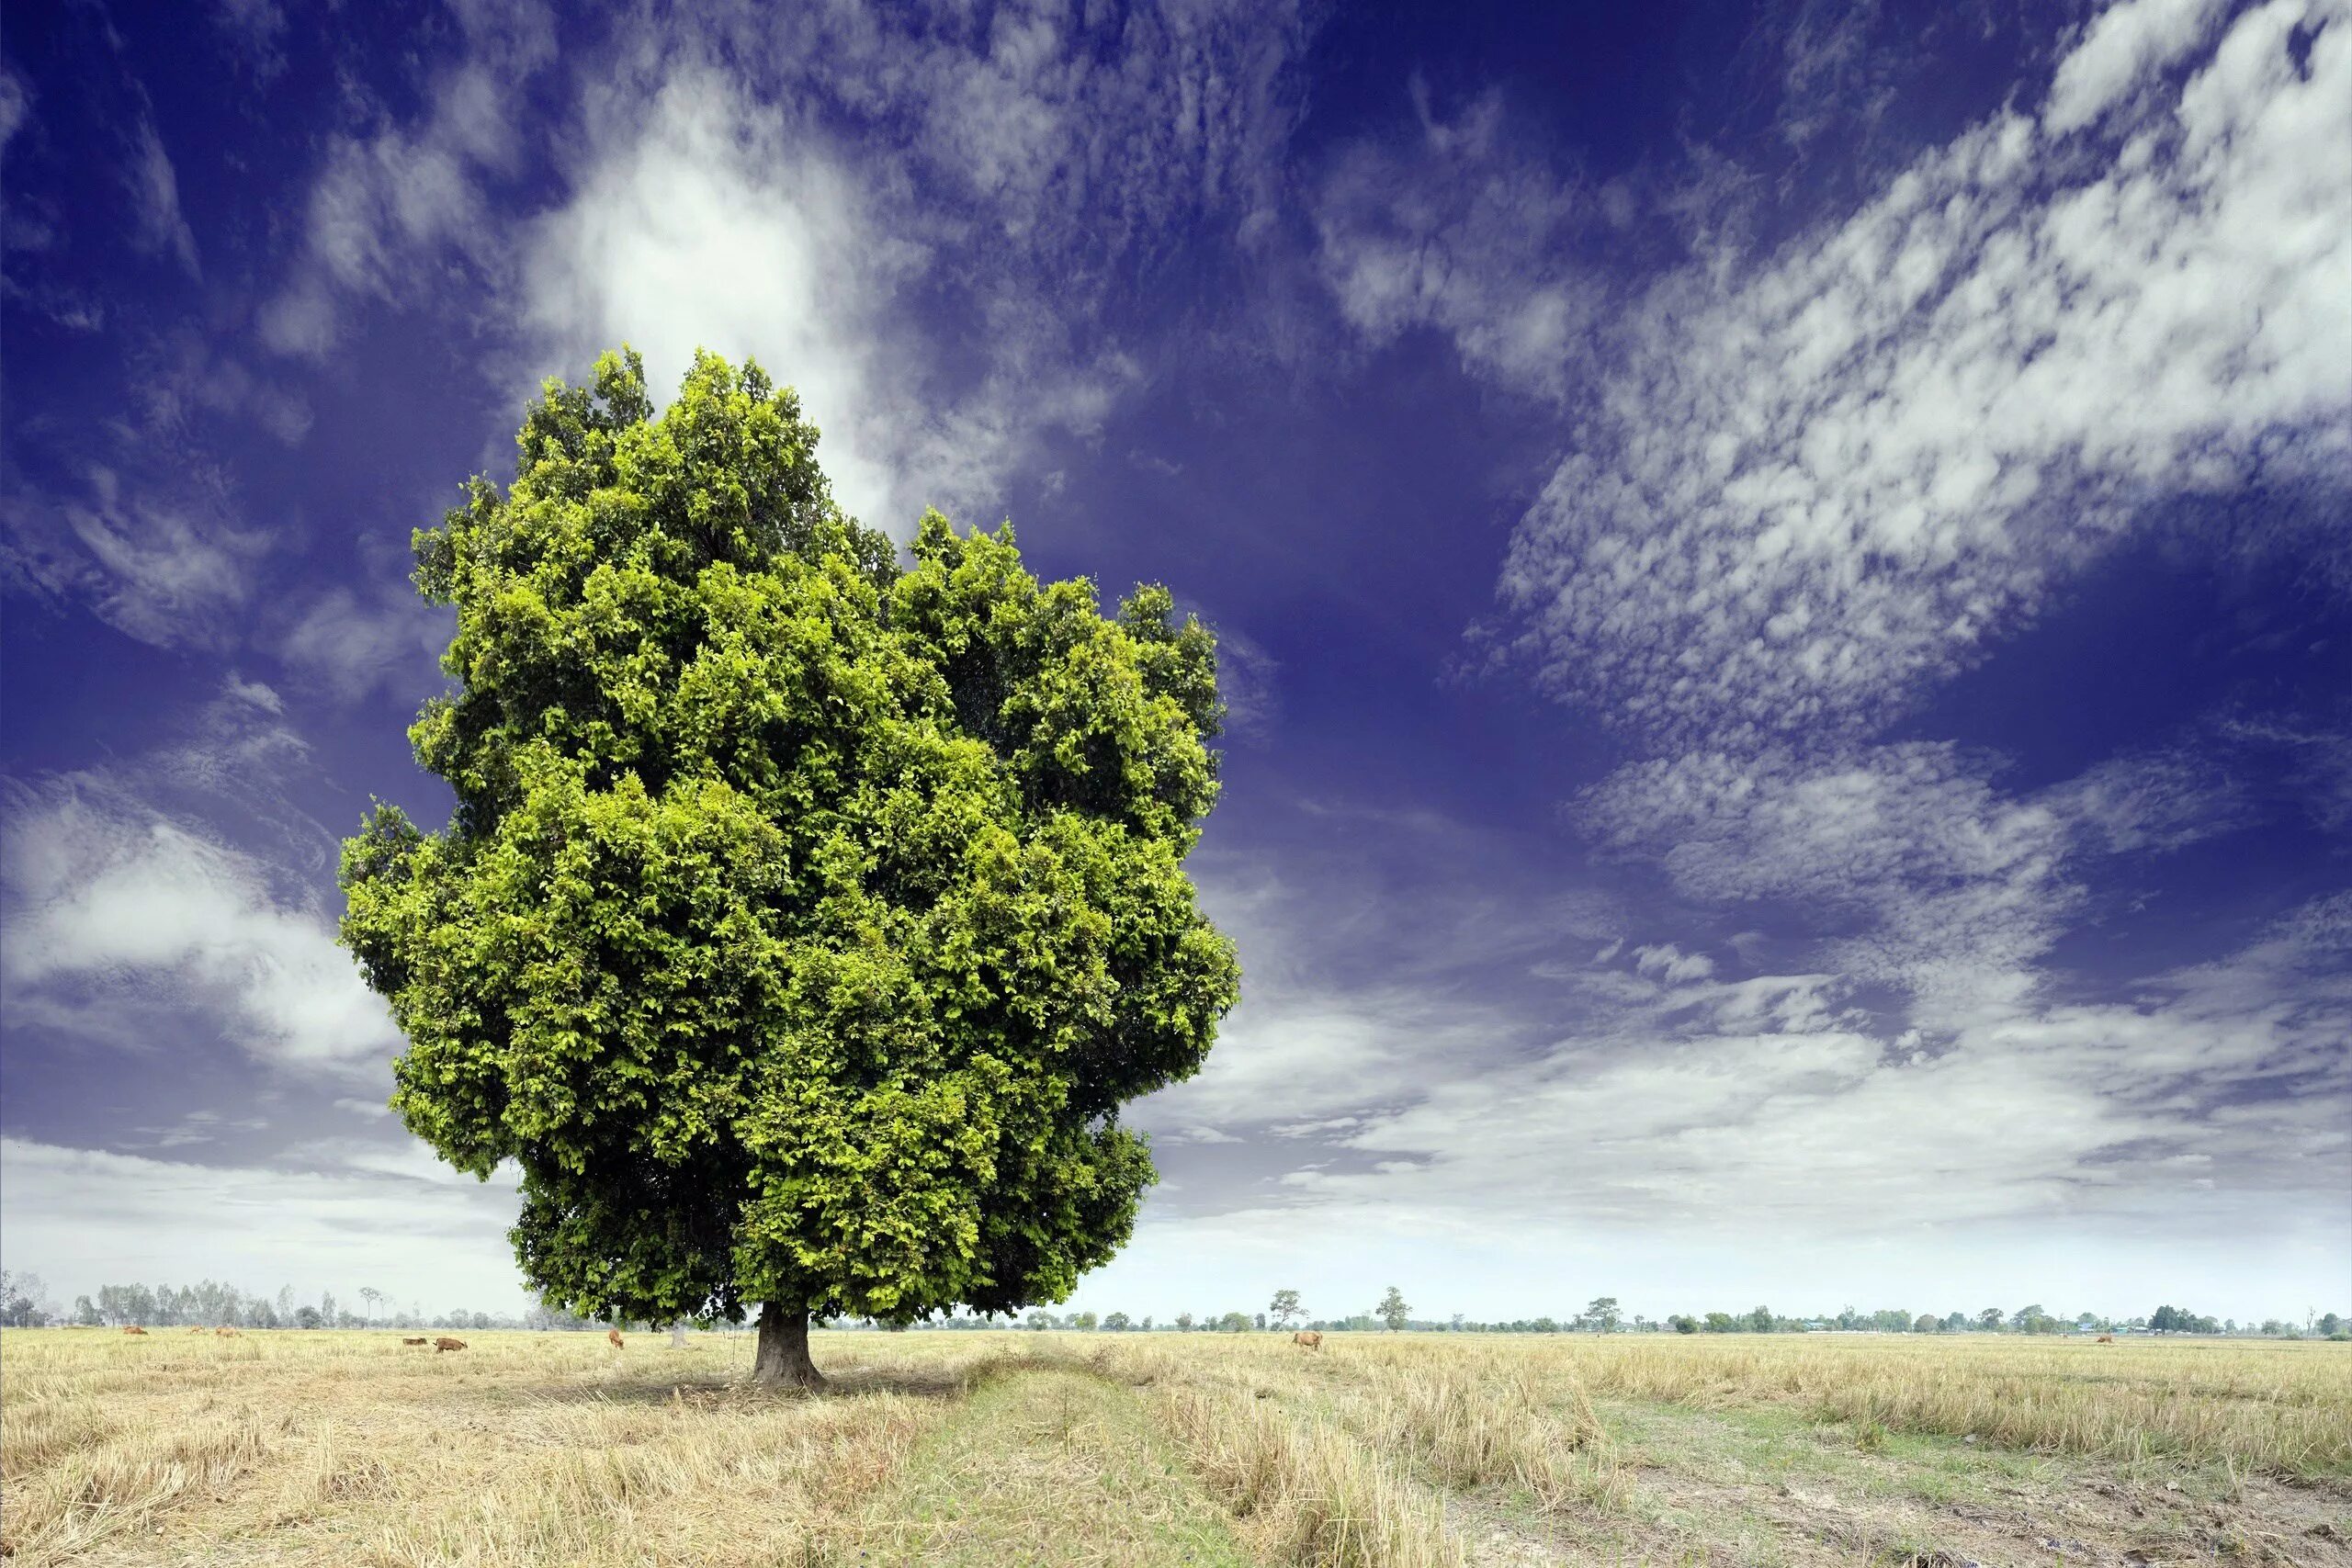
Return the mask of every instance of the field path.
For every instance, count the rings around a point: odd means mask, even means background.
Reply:
[[[855,1530],[856,1546],[888,1563],[968,1564],[975,1568],[1247,1568],[1250,1562],[1227,1527],[1225,1517],[1154,1429],[1134,1392],[1078,1370],[1019,1370],[986,1382],[910,1454],[895,1484],[886,1489]]]

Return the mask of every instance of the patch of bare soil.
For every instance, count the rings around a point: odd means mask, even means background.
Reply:
[[[1938,1503],[1905,1493],[1900,1461],[1884,1461],[1883,1475],[1865,1487],[1852,1477],[1733,1481],[1653,1463],[1636,1467],[1634,1505],[1622,1515],[1585,1513],[1546,1518],[1467,1498],[1455,1502],[1454,1516],[1478,1568],[1532,1568],[1555,1563],[1799,1568],[2040,1568],[2064,1563],[2100,1568],[2180,1568],[2206,1564],[2293,1568],[2352,1568],[2352,1491],[2248,1478],[2226,1486],[2132,1479],[2080,1461],[2057,1469],[2049,1482],[1996,1482],[1967,1500]]]

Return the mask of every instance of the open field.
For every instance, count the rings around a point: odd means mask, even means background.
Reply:
[[[618,1353],[593,1335],[469,1334],[461,1354],[403,1348],[396,1332],[204,1335],[12,1330],[0,1335],[0,1528],[10,1563],[622,1566],[626,1564],[1327,1564],[1370,1568],[1569,1563],[1769,1564],[2352,1563],[2352,1347],[2256,1342],[2076,1343],[1984,1337],[1342,1336],[1310,1354],[1272,1335],[822,1334],[816,1350],[834,1386],[818,1398],[768,1397],[736,1385],[752,1354],[749,1337],[635,1337]]]

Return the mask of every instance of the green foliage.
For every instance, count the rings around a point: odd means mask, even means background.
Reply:
[[[1287,1328],[1293,1319],[1301,1315],[1303,1311],[1300,1293],[1296,1289],[1283,1288],[1274,1291],[1269,1309],[1278,1326]]]
[[[600,360],[593,390],[550,383],[521,428],[518,475],[506,493],[478,479],[440,528],[417,533],[418,588],[458,615],[444,666],[456,683],[410,730],[417,759],[456,791],[456,812],[437,833],[381,805],[343,852],[344,939],[408,1036],[392,1102],[408,1127],[463,1170],[520,1168],[525,1208],[512,1236],[529,1282],[572,1310],[648,1319],[741,1317],[746,1302],[906,1322],[965,1303],[986,1313],[1061,1299],[1125,1239],[1152,1168],[1144,1142],[1118,1123],[1124,1101],[1196,1072],[1238,987],[1232,947],[1199,913],[1183,863],[1216,795],[1215,641],[1158,587],[1140,590],[1106,618],[1085,581],[1042,584],[1024,570],[1010,529],[963,536],[928,513],[903,570],[887,539],[841,513],[813,457],[818,434],[758,369],[699,355],[677,401],[655,418],[635,355]]]
[[[1374,1314],[1380,1318],[1390,1331],[1401,1330],[1407,1324],[1410,1309],[1402,1297],[1397,1288],[1392,1285],[1388,1287],[1382,1300],[1374,1310]]]

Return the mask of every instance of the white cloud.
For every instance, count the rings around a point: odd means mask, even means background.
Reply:
[[[8,541],[5,566],[17,587],[84,601],[101,619],[130,637],[161,647],[209,646],[223,639],[253,590],[254,563],[269,542],[266,535],[229,522],[216,504],[199,496],[138,493],[106,465],[92,465],[84,496],[60,501],[22,490],[6,502]]]
[[[416,1291],[431,1291],[425,1308],[516,1311],[526,1304],[504,1234],[518,1206],[513,1181],[503,1177],[485,1186],[448,1169],[401,1158],[378,1145],[347,1145],[309,1151],[324,1168],[200,1165],[11,1138],[0,1139],[0,1226],[11,1267],[39,1268],[62,1300],[108,1282],[220,1279],[258,1292],[288,1280],[307,1298],[323,1287],[349,1299],[363,1286],[382,1286],[404,1304]]]
[[[1417,79],[1411,85],[1420,136],[1418,157],[1364,145],[1346,152],[1324,182],[1314,207],[1319,266],[1347,321],[1371,343],[1386,344],[1412,327],[1433,327],[1453,336],[1465,363],[1509,385],[1553,397],[1563,395],[1575,365],[1589,351],[1591,328],[1606,297],[1576,247],[1580,232],[1609,228],[1611,204],[1534,160],[1518,156],[1502,137],[1502,100],[1489,94],[1450,124],[1434,115],[1426,86]]]
[[[1764,1226],[1781,1235],[1843,1234],[1862,1215],[1899,1215],[1907,1229],[2119,1214],[2188,1235],[2219,1235],[2279,1204],[2336,1190],[2352,1172],[2352,1140],[2333,1111],[2352,1081],[2340,1044],[2352,1026],[2351,911],[2341,898],[2305,908],[2235,956],[2150,981],[2139,1002],[2018,1010],[1962,1027],[1939,1051],[1898,1050],[1846,1028],[1792,1033],[1736,1032],[1704,1015],[1678,1029],[1664,1011],[1631,1012],[1607,1035],[1573,1037],[1527,1063],[1446,1078],[1409,1106],[1368,1117],[1343,1145],[1385,1158],[1373,1169],[1304,1169],[1289,1184],[1306,1201],[1452,1213],[1493,1226],[1568,1213],[1586,1223],[1706,1230]],[[2211,1176],[2211,1200],[2184,1197],[2168,1172],[2190,1156]]]
[[[2100,14],[2060,65],[2042,116],[2046,130],[2060,135],[2090,125],[2134,87],[2188,54],[2202,42],[2223,6],[2223,0],[2130,0]]]
[[[180,208],[175,171],[152,120],[142,117],[138,122],[132,163],[125,175],[137,220],[132,241],[138,249],[150,254],[170,254],[191,277],[201,276],[193,233]]]
[[[413,128],[391,122],[388,113],[369,133],[333,137],[308,199],[301,248],[283,286],[259,314],[263,344],[280,354],[322,360],[340,338],[346,302],[354,297],[412,302],[441,266],[460,262],[494,284],[506,262],[504,226],[485,197],[486,184],[515,169],[522,145],[508,111],[521,101],[521,88],[555,56],[554,23],[545,8],[532,1],[452,6],[465,41],[463,57],[430,78],[425,116]]]
[[[1713,962],[1702,954],[1686,954],[1671,942],[1635,947],[1635,967],[1641,974],[1657,976],[1671,986],[1706,978],[1713,975]]]
[[[593,354],[627,341],[645,354],[657,399],[669,393],[696,345],[739,360],[750,355],[800,395],[826,438],[823,458],[848,509],[903,536],[926,503],[966,514],[996,513],[1006,479],[1056,433],[1089,437],[1138,370],[1102,316],[1113,294],[1201,224],[1264,227],[1279,192],[1272,153],[1290,125],[1282,72],[1305,33],[1289,8],[1216,4],[1102,22],[1048,7],[998,6],[982,26],[967,15],[749,6],[622,22],[608,47],[564,59],[577,99],[573,122],[542,147],[505,118],[511,85],[544,70],[553,56],[545,24],[490,28],[469,15],[463,55],[434,74],[426,115],[335,141],[312,186],[302,253],[263,319],[264,338],[281,352],[320,356],[335,342],[347,299],[370,297],[413,304],[435,267],[459,264],[491,287],[514,330],[494,341],[488,369],[503,383],[582,374]],[[542,151],[559,165],[564,196],[520,226],[491,220],[490,188]]]
[[[401,1042],[382,1005],[362,984],[351,959],[334,944],[332,919],[308,897],[283,889],[265,864],[219,841],[196,826],[170,818],[104,778],[86,774],[11,793],[4,867],[6,921],[6,995],[14,1015],[130,1049],[154,1049],[185,1037],[185,1012],[195,1008],[255,1059],[304,1071],[348,1071],[388,1055]]]
[[[845,506],[905,529],[912,522],[889,513],[892,471],[924,417],[894,389],[893,345],[886,337],[884,310],[895,288],[921,264],[922,254],[875,231],[859,180],[822,152],[787,134],[784,114],[746,102],[726,77],[697,69],[673,75],[650,103],[641,122],[627,122],[594,159],[569,203],[537,227],[523,265],[526,319],[543,337],[554,364],[582,365],[597,351],[627,340],[646,356],[651,390],[666,400],[699,345],[738,360],[754,355],[802,395],[804,407],[825,433],[821,458]]]
[[[2244,822],[2233,796],[2213,770],[2181,754],[2154,753],[2114,760],[2038,793],[2013,798],[1995,788],[1996,761],[1942,743],[1911,742],[1808,758],[1779,748],[1750,756],[1709,750],[1628,765],[1579,799],[1579,819],[1614,850],[1657,858],[1680,894],[1708,905],[1782,903],[1831,940],[1823,956],[1839,974],[1903,988],[1914,1006],[1913,1021],[1942,1031],[2024,1005],[2041,983],[2035,966],[2085,902],[2080,873],[2093,856],[2167,851]]]
[[[2061,67],[2050,114],[2069,128],[2104,105],[2097,130],[2057,134],[2025,111],[2003,111],[1913,163],[1849,219],[1794,240],[1759,269],[1711,254],[1634,306],[1552,482],[1521,522],[1502,579],[1500,645],[1532,660],[1544,684],[1650,734],[1744,746],[1758,737],[1852,728],[1883,717],[2032,615],[2057,584],[2171,497],[2352,481],[2352,164],[2307,152],[2352,142],[2352,16],[2333,0],[2273,0],[2185,43],[2200,11],[2142,3],[2101,20]],[[2155,70],[2167,61],[2193,65],[2184,85]],[[2300,67],[2290,38],[2316,27]]]
[[[424,602],[400,584],[365,599],[348,588],[331,588],[311,601],[278,642],[279,654],[302,680],[322,686],[345,702],[356,702],[379,687],[394,696],[419,700],[445,686],[437,660],[455,630],[453,611]]]

